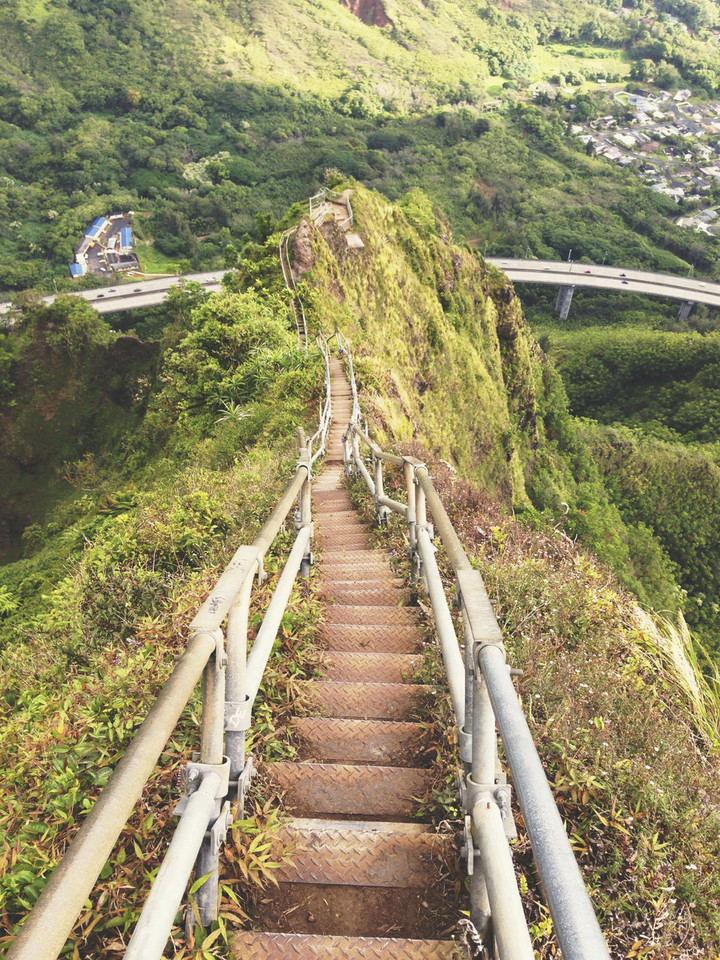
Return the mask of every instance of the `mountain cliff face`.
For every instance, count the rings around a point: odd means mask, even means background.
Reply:
[[[418,190],[394,207],[378,195],[359,188],[353,192],[352,203],[364,247],[360,252],[348,248],[344,232],[331,220],[315,231],[300,228],[292,252],[313,293],[310,299],[312,314],[327,335],[339,328],[352,342],[360,378],[387,438],[424,440],[509,506],[528,504],[524,465],[544,439],[545,424],[540,411],[546,387],[543,381],[544,358],[522,317],[520,305],[507,278],[466,247],[454,246],[447,223],[437,225],[430,203]]]
[[[580,537],[616,569],[625,582],[644,600],[650,599],[663,609],[676,609],[678,598],[669,564],[657,542],[641,524],[625,524],[609,499],[592,457],[568,412],[566,395],[559,378],[532,335],[510,281],[470,248],[454,245],[448,224],[420,191],[413,191],[396,205],[357,185],[352,196],[355,226],[365,245],[362,251],[349,249],[344,233],[331,218],[316,228],[307,220],[295,237],[293,248],[297,273],[303,277],[311,316],[327,334],[338,328],[353,342],[359,376],[384,435],[400,441],[420,440],[482,486],[494,499],[530,517],[539,512],[563,521],[566,532]]]
[[[647,529],[626,526],[607,496],[580,426],[569,416],[563,386],[530,332],[511,284],[472,250],[454,245],[446,223],[418,190],[396,205],[358,187],[352,193],[354,225],[364,248],[348,247],[346,235],[331,218],[316,226],[306,219],[296,234],[292,253],[308,313],[327,336],[339,328],[350,340],[370,431],[387,449],[404,449],[427,460],[440,493],[471,556],[487,582],[514,665],[526,671],[520,685],[534,735],[600,914],[613,957],[629,956],[643,948],[652,958],[710,955],[720,941],[719,878],[712,861],[719,848],[714,826],[693,837],[680,824],[697,820],[699,795],[713,825],[718,823],[720,799],[715,782],[720,734],[719,684],[708,686],[697,667],[697,649],[681,618],[672,622],[649,616],[602,563],[567,534],[582,534],[635,590],[678,602],[670,567]],[[528,890],[524,900],[539,957],[553,956],[554,946],[523,833],[515,859]],[[404,546],[400,535],[391,544],[399,554]]]

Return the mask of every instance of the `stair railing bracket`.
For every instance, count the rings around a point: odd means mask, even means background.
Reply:
[[[219,779],[219,784],[215,792],[215,798],[222,801],[229,793],[230,769],[230,761],[229,757],[224,757],[222,764],[205,764],[195,760],[188,762],[185,767],[185,793],[176,806],[173,812],[175,816],[181,816],[187,806],[188,800],[199,788],[206,774],[215,773]]]

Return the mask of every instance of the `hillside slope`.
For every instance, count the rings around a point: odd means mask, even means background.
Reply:
[[[535,342],[509,280],[469,248],[453,245],[446,220],[437,221],[430,202],[420,191],[414,191],[396,206],[358,186],[352,198],[365,248],[362,253],[348,253],[344,238],[331,223],[312,234],[307,224],[293,242],[297,261],[313,268],[305,279],[310,288],[309,309],[326,333],[337,326],[354,342],[361,380],[388,435],[401,439],[421,439],[505,505],[531,517],[543,512],[556,523],[565,515],[564,529],[596,550],[640,597],[663,609],[675,609],[679,598],[664,551],[642,523],[625,524],[608,497],[593,460],[568,414],[566,394],[558,375]]]
[[[616,957],[644,948],[647,958],[700,957],[720,947],[718,876],[717,702],[691,667],[692,643],[671,624],[654,625],[603,564],[575,544],[565,531],[582,527],[640,590],[674,591],[659,549],[644,531],[625,526],[609,502],[567,410],[562,386],[530,334],[510,284],[471,250],[453,245],[446,225],[418,191],[397,206],[357,186],[352,198],[364,252],[351,251],[336,226],[301,224],[293,246],[296,270],[312,323],[329,334],[341,328],[352,340],[365,410],[383,440],[425,457],[495,600],[513,662],[524,669],[523,694],[535,734]],[[98,469],[86,471],[75,502],[54,513],[24,544],[25,557],[0,571],[1,664],[6,685],[0,733],[3,762],[0,902],[10,930],[35,899],[85,808],[85,796],[97,794],[184,641],[196,605],[238,543],[250,541],[286,482],[295,426],[312,424],[321,376],[313,354],[295,349],[294,326],[282,288],[275,235],[264,245],[250,245],[223,294],[182,293],[174,303],[175,324],[158,361],[160,374],[134,414],[140,422],[129,454],[107,449]],[[98,905],[87,912],[72,938],[81,957],[116,956],[145,891],[133,879],[149,870],[141,852],[165,836],[173,807],[172,772],[191,748],[195,724],[184,720],[100,884]],[[297,593],[287,618],[286,640],[296,676],[307,677],[316,668],[304,645],[316,626],[313,590]],[[258,713],[252,740],[260,754],[284,756],[282,700],[291,694],[274,666],[268,685],[273,703]],[[553,955],[552,931],[523,838],[517,862],[536,947],[542,957]],[[571,505],[563,530],[561,497]],[[400,557],[405,547],[399,538],[390,544]]]
[[[528,106],[533,83],[560,74],[589,89],[598,74],[613,69],[626,78],[630,61],[661,43],[697,85],[711,89],[709,65],[718,54],[699,29],[691,37],[653,17],[588,2],[479,7],[464,0],[423,4],[405,0],[372,5],[378,16],[371,25],[336,0],[245,3],[177,0],[159,7],[148,0],[124,0],[103,11],[86,2],[5,0],[1,4],[4,51],[0,72],[0,210],[8,225],[0,239],[0,290],[71,288],[67,267],[87,224],[112,210],[134,211],[138,254],[145,270],[171,271],[217,265],[240,248],[248,231],[259,237],[256,214],[280,216],[286,206],[315,192],[326,168],[337,168],[397,198],[418,183],[447,211],[457,231],[499,251],[566,256],[569,245],[586,258],[603,242],[610,257],[683,271],[692,260],[709,270],[718,260],[710,242],[670,223],[674,202],[651,193],[628,173],[586,152],[566,131],[573,114],[572,96],[558,81],[558,97],[541,110]],[[614,109],[609,97],[597,109]]]

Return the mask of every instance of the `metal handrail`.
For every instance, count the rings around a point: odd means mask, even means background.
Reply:
[[[231,819],[230,803],[236,800],[242,811],[245,790],[253,771],[252,758],[244,752],[254,702],[296,577],[310,572],[312,527],[311,504],[312,462],[324,449],[331,410],[329,355],[324,343],[326,396],[315,438],[322,442],[314,458],[303,431],[298,430],[298,457],[293,478],[252,545],[239,547],[190,624],[191,635],[185,650],[102,793],[64,855],[7,954],[7,960],[56,960],[67,938],[201,676],[203,680],[200,761],[186,764],[186,793],[175,811],[181,819],[125,954],[128,960],[160,960],[194,865],[197,875],[209,877],[194,895],[202,923],[207,924],[217,918],[219,851]],[[263,560],[293,508],[296,537],[249,656],[247,652],[247,628],[253,580],[264,580]]]
[[[320,208],[328,199],[332,202],[344,204],[348,212],[348,216],[337,225],[342,229],[352,225],[354,221],[354,215],[348,193],[344,193],[327,188],[323,188],[316,194],[309,199],[309,209],[311,218],[315,220],[315,208]]]
[[[471,916],[489,952],[503,960],[532,960],[533,953],[507,840],[516,834],[510,804],[510,789],[498,760],[497,725],[564,960],[609,960],[608,950],[515,690],[506,661],[502,635],[480,573],[474,570],[430,477],[426,465],[414,458],[389,454],[381,450],[361,424],[361,414],[350,351],[344,339],[338,334],[340,353],[346,357],[354,407],[342,444],[346,474],[360,474],[374,500],[377,519],[382,524],[391,512],[405,517],[415,575],[423,580],[429,594],[459,733],[460,754],[463,766],[459,784],[461,801],[466,817],[466,853],[471,882]],[[449,605],[435,557],[435,527],[455,574],[457,604],[462,617],[464,656],[460,649]],[[403,468],[407,503],[402,504],[385,496],[383,466],[388,463]],[[367,460],[359,453],[361,442],[370,451]]]
[[[286,288],[292,295],[292,302],[298,337],[298,344],[308,348],[308,326],[303,303],[297,291],[297,287],[292,270],[289,253],[289,245],[290,237],[296,233],[298,228],[294,227],[284,232],[281,236],[279,244],[279,258],[284,281]]]
[[[319,336],[317,340],[318,347],[323,355],[325,366],[325,399],[321,411],[317,431],[309,438],[308,442],[311,467],[318,458],[325,453],[327,437],[332,417],[331,375],[329,347],[324,337]],[[313,444],[319,440],[319,446],[315,453],[312,453]]]

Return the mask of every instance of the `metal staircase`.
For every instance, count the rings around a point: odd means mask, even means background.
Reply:
[[[422,635],[417,609],[409,605],[409,592],[395,579],[385,552],[370,547],[367,532],[343,487],[342,433],[351,416],[350,390],[338,359],[331,361],[333,416],[325,468],[313,486],[315,541],[322,551],[318,563],[326,607],[319,638],[326,655],[326,679],[306,683],[318,716],[295,717],[291,724],[298,748],[298,762],[264,763],[260,769],[283,796],[293,818],[281,832],[278,842],[291,853],[277,872],[279,890],[262,908],[259,920],[265,931],[237,933],[232,941],[236,955],[251,958],[435,958],[447,960],[465,955],[455,941],[433,939],[429,935],[444,907],[451,932],[456,918],[441,901],[449,870],[456,875],[454,839],[417,820],[418,801],[430,786],[430,771],[423,765],[425,728],[412,720],[426,687],[409,681],[421,658]]]

